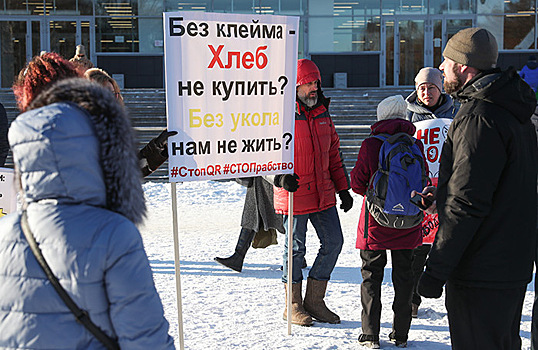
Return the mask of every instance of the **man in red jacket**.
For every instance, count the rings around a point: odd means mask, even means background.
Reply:
[[[347,212],[353,206],[353,200],[349,192],[349,179],[339,151],[339,139],[328,111],[329,101],[321,92],[321,77],[318,67],[309,59],[298,60],[297,78],[297,93],[294,148],[295,174],[275,175],[275,212],[284,214],[284,226],[288,236],[288,192],[295,192],[293,214],[293,260],[292,283],[292,323],[307,326],[313,325],[312,317],[321,322],[340,323],[340,317],[328,309],[324,302],[325,291],[343,244],[343,236],[337,211],[335,193],[338,193],[342,203],[340,208]],[[302,297],[302,282],[303,278],[301,267],[306,251],[305,243],[307,227],[309,219],[315,229],[321,244],[316,258],[309,273],[304,303]],[[283,259],[283,282],[287,283],[288,272],[287,263],[287,237],[286,240]],[[284,316],[285,320],[287,316],[286,310]]]

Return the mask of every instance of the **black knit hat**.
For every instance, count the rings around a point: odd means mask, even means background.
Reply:
[[[456,33],[448,42],[443,52],[443,56],[452,60],[457,63],[473,67],[482,71],[488,70],[496,67],[498,55],[498,48],[496,40],[492,33],[483,28],[466,28]]]

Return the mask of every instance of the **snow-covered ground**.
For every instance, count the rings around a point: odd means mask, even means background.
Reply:
[[[361,281],[359,252],[355,247],[355,239],[362,198],[356,194],[353,209],[347,213],[339,212],[345,239],[344,246],[329,284],[326,304],[342,318],[341,324],[334,325],[315,323],[313,327],[292,326],[292,336],[287,334],[287,323],[282,318],[284,306],[284,287],[281,281],[281,265],[284,235],[279,235],[279,244],[263,249],[249,249],[242,273],[237,273],[218,264],[212,259],[217,256],[226,257],[233,253],[239,232],[245,189],[234,182],[203,181],[177,184],[178,205],[184,344],[186,349],[361,349],[356,340],[361,331],[360,285]],[[163,302],[166,317],[170,324],[170,331],[179,349],[179,339],[171,207],[171,184],[149,182],[144,185],[148,207],[148,216],[141,230],[157,288]],[[440,299],[423,299],[418,318],[412,320],[408,348],[413,349],[444,350],[451,347],[443,295]],[[381,348],[394,348],[393,344],[388,342],[388,335],[391,330],[393,290],[390,259],[385,271],[382,293]],[[521,324],[522,349],[530,349],[530,327],[534,290],[532,282],[528,287]],[[311,225],[307,237],[307,263],[312,264],[319,244]]]

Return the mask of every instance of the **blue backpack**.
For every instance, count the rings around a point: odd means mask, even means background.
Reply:
[[[368,212],[373,216],[377,223],[385,227],[401,229],[411,228],[420,224],[423,218],[423,213],[420,209],[410,202],[410,194],[412,190],[420,192],[430,182],[425,168],[423,155],[416,143],[416,139],[405,132],[392,135],[382,134],[372,136],[383,141],[379,154],[379,168],[371,177],[366,194],[365,233],[366,238],[368,231]]]

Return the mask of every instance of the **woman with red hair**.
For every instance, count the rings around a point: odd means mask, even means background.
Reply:
[[[81,77],[74,65],[56,53],[49,52],[45,52],[38,56],[35,56],[19,74],[13,85],[13,89],[17,102],[17,106],[21,112],[25,112],[28,108],[29,104],[46,88],[50,87],[54,83],[60,80],[73,77]]]
[[[44,52],[38,56],[35,56],[19,74],[12,87],[17,101],[17,106],[21,112],[27,111],[33,100],[42,92],[58,81],[68,78],[77,77],[83,77],[75,65],[56,53],[48,52]],[[165,129],[160,135],[150,141],[139,153],[140,164],[143,176],[147,176],[152,173],[168,159],[167,141],[168,137],[177,134],[175,131],[169,132]]]

